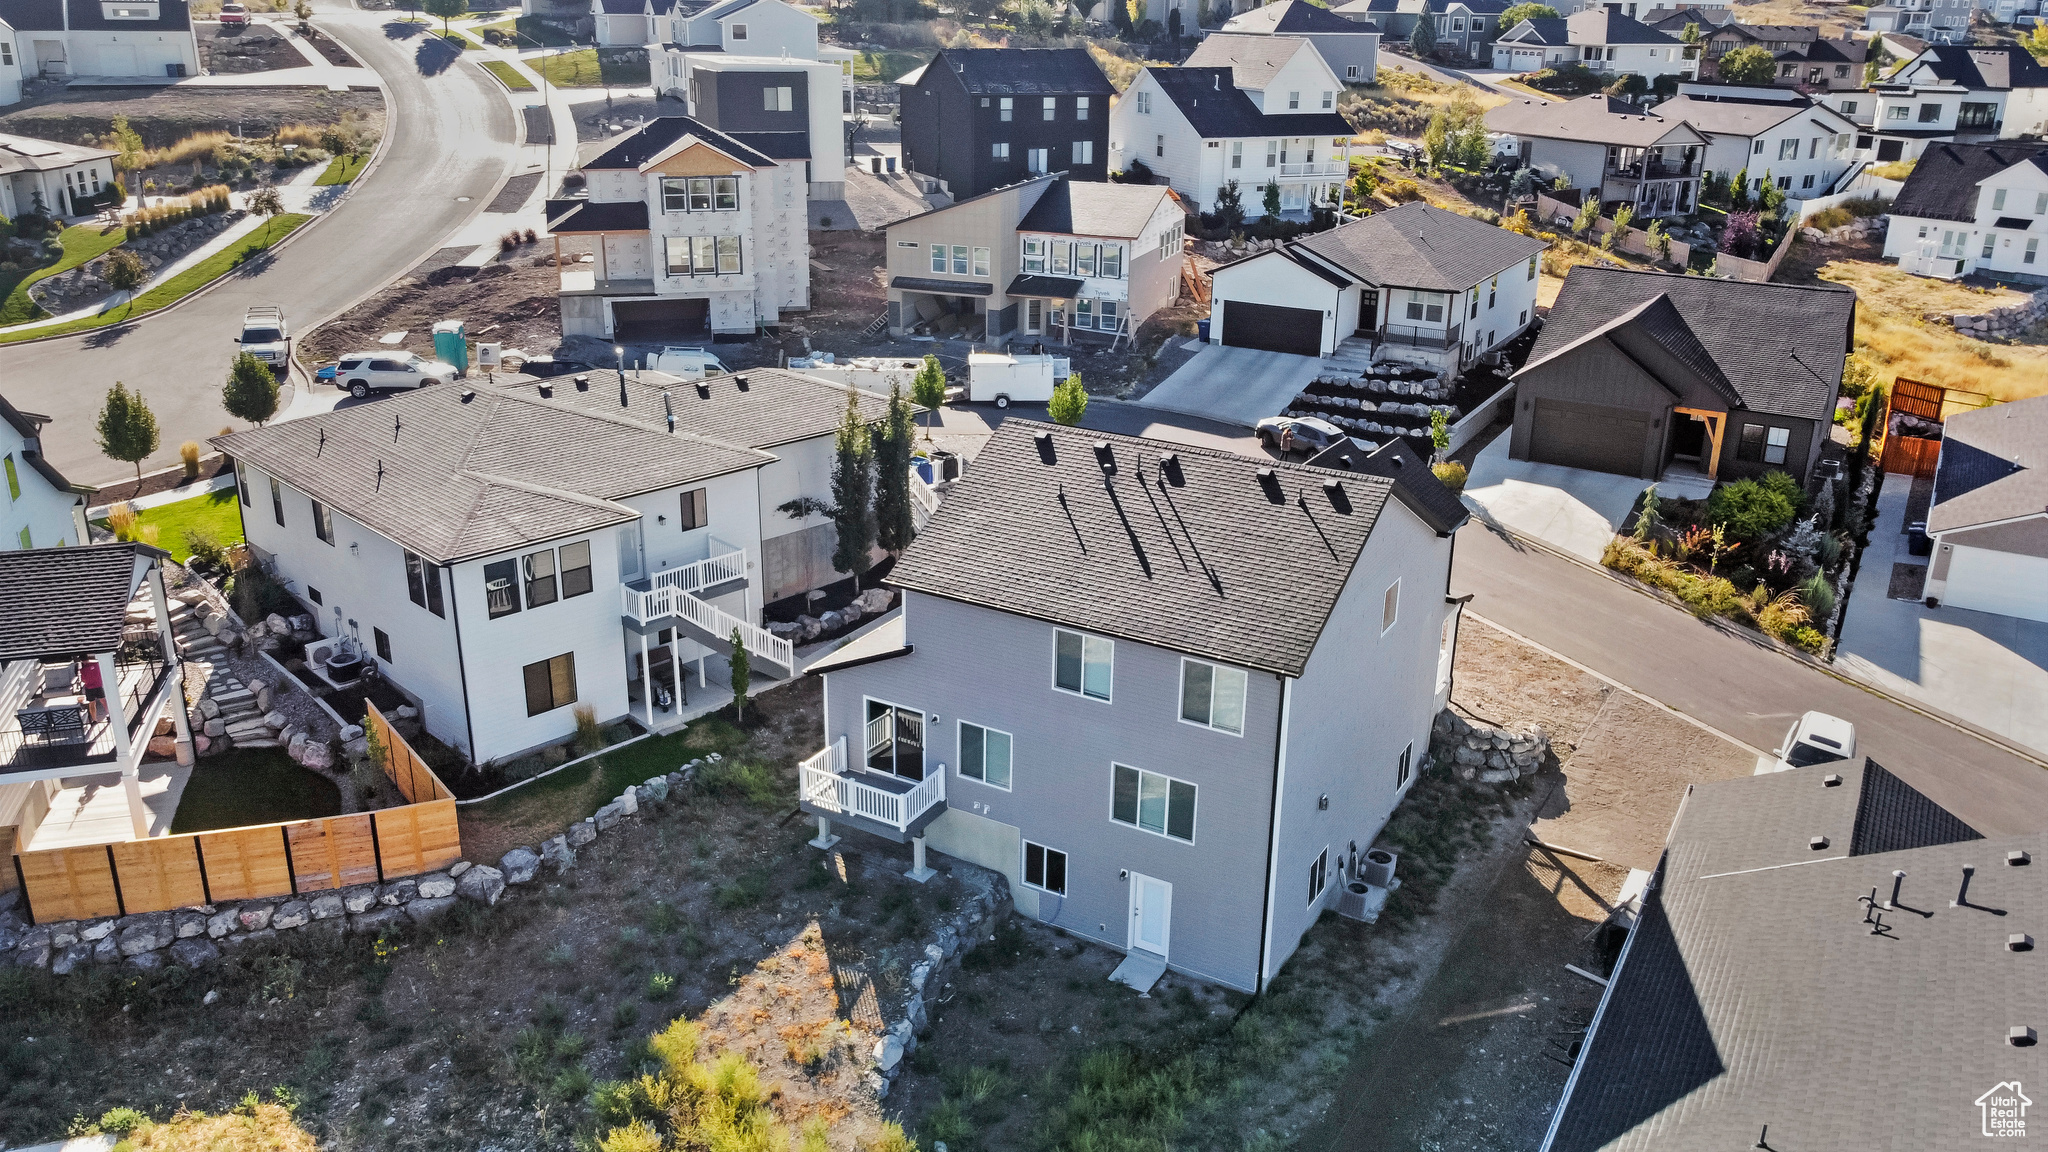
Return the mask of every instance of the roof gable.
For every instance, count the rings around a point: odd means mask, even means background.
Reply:
[[[973,48],[942,50],[926,68],[920,82],[929,82],[938,71],[953,72],[956,81],[972,95],[1085,95],[1109,97],[1116,91],[1085,48]]]
[[[750,166],[693,135],[685,134],[641,165],[640,172],[672,176],[711,175],[735,175],[749,170]]]
[[[136,542],[0,552],[0,661],[106,653],[120,648],[128,608],[149,568],[170,554]]]
[[[1161,204],[1171,193],[1166,185],[1138,185],[1073,181],[1062,175],[1043,193],[1015,227],[1017,231],[1134,239],[1141,235]]]
[[[1582,141],[1633,147],[1705,145],[1705,136],[1682,119],[1665,117],[1660,110],[1648,112],[1623,100],[1597,93],[1557,103],[1527,97],[1489,110],[1484,118],[1489,129],[1527,137]]]
[[[1946,420],[1935,480],[1934,503],[1927,514],[1930,531],[1942,532],[2048,512],[2048,397],[2035,397],[1958,414]]]
[[[2048,144],[2013,141],[1979,145],[1947,142],[1930,142],[1894,199],[1892,215],[1975,222],[1981,184],[2025,163],[2048,174]]]
[[[1264,91],[1280,73],[1307,52],[1331,82],[1335,82],[1335,74],[1309,41],[1299,37],[1280,35],[1244,35],[1224,32],[1212,34],[1202,40],[1184,64],[1189,67],[1228,67],[1232,74],[1232,83],[1241,90]]]
[[[615,140],[603,153],[581,166],[586,170],[639,170],[651,159],[667,151],[683,136],[691,136],[752,167],[772,168],[776,161],[746,146],[733,138],[689,117],[683,116],[664,116],[650,120],[637,130]]]
[[[1542,241],[1420,202],[1412,202],[1296,240],[1288,247],[1303,249],[1373,285],[1453,292],[1464,291],[1524,262],[1548,246]]]

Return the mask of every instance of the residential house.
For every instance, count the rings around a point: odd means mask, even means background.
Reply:
[[[23,73],[20,56],[17,50],[15,30],[4,18],[0,18],[0,107],[18,103],[23,97]]]
[[[1812,90],[1845,90],[1862,88],[1868,45],[1853,38],[1830,39],[1822,36],[1822,29],[1812,26],[1756,25],[1730,22],[1718,25],[1700,24],[1689,9],[1657,22],[1656,27],[1673,35],[1682,35],[1687,24],[1699,27],[1702,37],[1699,79],[1717,79],[1719,59],[1737,48],[1760,47],[1773,54],[1778,70],[1774,83]]]
[[[643,47],[658,39],[657,26],[666,20],[677,5],[677,0],[591,0],[591,14],[595,41],[598,47]]]
[[[1566,17],[1527,19],[1502,34],[1492,49],[1494,67],[1525,71],[1576,64],[1596,73],[1633,73],[1652,80],[1664,76],[1691,76],[1697,66],[1696,51],[1674,36],[1650,27],[1610,5],[1582,10]]]
[[[903,159],[910,170],[935,181],[958,201],[1041,174],[1064,171],[1081,180],[1105,181],[1109,170],[1111,103],[1116,90],[1083,48],[1029,49],[945,49],[917,74],[915,82],[899,85]]]
[[[930,849],[1003,873],[1021,914],[1127,954],[1117,978],[1146,989],[1166,967],[1242,991],[1262,991],[1347,883],[1419,772],[1434,716],[1447,700],[1458,607],[1446,593],[1453,533],[1465,517],[1456,500],[1418,498],[1426,474],[1405,487],[1378,475],[1256,460],[1231,453],[1012,419],[1005,421],[892,572],[905,604],[891,625],[811,666],[824,676],[824,748],[802,764],[799,806],[819,820],[820,848],[848,828]]]
[[[1604,205],[1620,201],[1632,204],[1638,219],[1689,214],[1697,202],[1707,136],[1682,118],[1665,116],[1661,108],[1647,112],[1625,101],[1597,93],[1568,101],[1518,100],[1486,112],[1488,130],[1517,136],[1520,162],[1549,180],[1562,175],[1576,195],[1597,197]]]
[[[50,422],[50,417],[21,411],[0,395],[0,470],[7,502],[0,509],[0,548],[62,547],[90,540],[85,515],[87,499],[96,489],[69,482],[43,455],[40,439],[41,429]]]
[[[1348,172],[1352,126],[1335,109],[1343,84],[1310,44],[1295,37],[1237,37],[1215,50],[1236,60],[1227,66],[1148,67],[1140,73],[1110,113],[1112,166],[1127,171],[1139,163],[1173,188],[1193,211],[1215,211],[1221,195],[1233,187],[1248,218],[1266,214],[1263,189],[1277,186],[1281,212],[1305,214],[1313,207],[1338,205]]]
[[[2039,12],[2039,0],[1898,0],[1870,8],[1866,13],[1864,26],[1866,30],[1907,35],[1929,43],[1968,44],[1972,39],[1972,25],[1980,15],[1999,24],[2010,25],[2020,21],[2023,15]]]
[[[837,536],[828,517],[782,511],[795,500],[829,501],[834,435],[853,396],[866,420],[881,419],[885,398],[794,373],[759,369],[690,383],[658,372],[465,382],[214,438],[234,461],[245,533],[255,552],[306,606],[324,638],[344,641],[421,702],[426,730],[478,763],[501,761],[566,737],[576,729],[572,706],[586,703],[606,722],[633,713],[650,729],[676,724],[681,710],[658,713],[664,691],[687,703],[687,665],[696,664],[698,691],[716,680],[705,667],[729,657],[737,629],[758,675],[780,680],[796,673],[790,642],[761,628],[763,605],[839,580],[830,563]]]
[[[2048,133],[2048,70],[2019,46],[1976,47],[1938,44],[1926,49],[1885,81],[1870,87],[1874,100],[1875,159],[1880,162],[1917,158],[1933,140],[1975,142],[2014,139]]]
[[[1922,154],[1893,203],[1884,256],[1897,259],[1903,270],[1948,279],[1977,274],[2024,283],[2048,284],[2048,182],[2048,144],[2016,141],[1992,144],[1934,143]]]
[[[1281,0],[1233,17],[1223,24],[1221,34],[1295,37],[1308,41],[1346,85],[1375,83],[1380,32],[1375,27],[1336,15],[1328,9],[1302,0]]]
[[[0,74],[11,68],[19,78],[151,78],[166,81],[200,74],[200,63],[187,0],[0,0],[0,35],[6,35],[9,51],[0,54]]]
[[[1652,27],[1681,38],[1687,25],[1697,27],[1703,36],[1734,20],[1734,14],[1726,8],[1714,8],[1688,4],[1673,9],[1661,4],[1658,8],[1667,8],[1661,15],[1652,13],[1639,17]],[[1629,15],[1637,15],[1632,12],[1624,12]]]
[[[1426,16],[1434,21],[1437,56],[1478,61],[1489,59],[1494,41],[1504,31],[1499,18],[1512,5],[1506,0],[1352,0],[1332,8],[1333,12],[1351,21],[1371,23],[1387,37],[1404,44],[1409,42],[1417,22]]]
[[[109,149],[56,142],[0,133],[0,216],[40,214],[66,217],[91,214],[116,181],[112,162],[119,152]]]
[[[1127,337],[1158,309],[1178,296],[1186,210],[1167,186],[1087,182],[1054,173],[892,223],[887,231],[889,332],[899,338],[934,324],[997,348],[1016,340],[1071,342],[1075,337]]]
[[[618,341],[653,341],[750,332],[779,323],[781,312],[809,308],[809,232],[786,222],[805,218],[805,159],[778,160],[687,117],[658,117],[620,138],[583,167],[585,197],[548,201],[549,232],[555,236],[558,267],[561,236],[590,236],[595,261],[563,269],[559,296],[564,334],[606,337]]]
[[[1957,414],[1946,419],[1926,528],[1935,548],[1924,593],[1929,604],[2048,622],[2048,397],[2034,397]]]
[[[1702,24],[1703,31],[1706,24],[1722,24],[1735,18],[1730,4],[1722,0],[1568,0],[1566,4],[1553,5],[1567,16],[1583,11],[1604,7],[1618,8],[1623,15],[1651,24],[1658,24],[1674,13],[1688,10],[1705,14],[1707,18]]]
[[[1805,1152],[1853,1152],[1891,1141],[1923,1149],[1955,1149],[2039,1125],[2019,1102],[2048,1069],[2040,1052],[2036,939],[2048,906],[2040,865],[2048,838],[2036,833],[1988,839],[1931,797],[1872,760],[1844,760],[1687,786],[1650,881],[1618,914],[1627,931],[1541,1145],[1543,1152],[1638,1152],[1649,1149],[1797,1148]],[[1850,1085],[1883,1085],[1838,1107],[1818,1103]]]
[[[161,569],[169,554],[137,542],[0,552],[0,853],[140,840],[168,832],[170,811],[151,812],[142,792],[141,766],[160,719],[171,718],[175,734],[171,749],[182,766],[194,763],[194,746],[180,682],[180,664]]]
[[[1703,165],[1726,181],[1747,170],[1751,190],[1758,190],[1768,178],[1791,199],[1808,199],[1828,194],[1853,165],[1856,125],[1820,101],[1789,88],[1683,82],[1676,97],[1657,106],[1658,115],[1688,123],[1708,138]]]
[[[1222,266],[1212,272],[1211,338],[1223,344],[1314,356],[1331,356],[1342,341],[1359,339],[1389,356],[1433,362],[1454,372],[1523,332],[1535,320],[1539,261],[1545,242],[1419,202],[1411,202]]]
[[[1517,387],[1510,457],[1657,480],[1671,467],[1733,481],[1776,469],[1809,484],[1831,424],[1844,363],[1853,341],[1855,293],[1850,288],[1759,283],[1597,266],[1571,268],[1526,363],[1513,377]]]

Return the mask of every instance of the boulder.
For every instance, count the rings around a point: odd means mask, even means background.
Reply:
[[[203,936],[208,932],[208,916],[206,912],[193,909],[186,909],[173,912],[174,937],[180,940]]]
[[[642,786],[648,798],[658,802],[665,801],[669,792],[670,784],[667,776],[658,776],[647,779]]]
[[[565,837],[557,836],[543,843],[540,850],[540,859],[555,870],[556,875],[563,875],[573,868],[576,860],[575,850],[568,845]]]
[[[261,942],[274,940],[277,935],[275,929],[265,928],[240,935],[227,937],[220,942],[224,947],[237,949]]]
[[[417,878],[417,894],[420,899],[438,899],[452,896],[455,891],[455,880],[445,873],[433,873]]]
[[[458,880],[474,865],[466,860],[458,860],[447,869],[450,878]]]
[[[344,744],[365,737],[366,733],[362,725],[348,724],[341,727],[338,737]]]
[[[399,706],[391,712],[391,720],[406,720],[419,718],[419,710],[415,707],[408,704]]]
[[[328,920],[344,916],[347,912],[345,901],[339,892],[327,892],[314,897],[309,903],[311,917],[315,920]]]
[[[272,903],[260,901],[243,903],[237,911],[237,919],[244,931],[251,932],[269,929],[275,908]]]
[[[164,960],[162,954],[152,951],[137,953],[127,957],[127,963],[131,966],[140,970],[154,970],[162,967]]]
[[[122,954],[117,937],[109,936],[99,941],[94,945],[93,956],[95,963],[110,964],[119,963]]]
[[[82,943],[74,943],[56,952],[49,960],[49,970],[56,975],[67,975],[91,961],[94,950],[93,945]]]
[[[174,758],[176,754],[176,741],[174,736],[153,736],[148,741],[146,745],[147,754],[159,758]]]
[[[793,642],[800,642],[803,631],[803,625],[795,622],[772,622],[766,625],[766,629],[771,635]]]
[[[110,938],[117,926],[117,922],[114,918],[84,923],[78,928],[78,937],[81,941],[95,943]]]
[[[621,817],[622,811],[620,801],[616,801],[599,808],[593,817],[597,831],[607,831],[614,826]]]
[[[285,617],[277,613],[270,613],[263,621],[266,628],[271,634],[283,635],[292,631],[292,625]]]
[[[299,761],[307,741],[306,734],[302,731],[293,731],[286,742],[287,754],[295,761]]]
[[[309,922],[311,915],[310,905],[305,900],[289,900],[279,905],[273,912],[269,926],[274,929],[289,929],[302,927]]]
[[[404,906],[404,914],[414,923],[425,924],[445,914],[457,904],[457,898],[451,895],[441,897],[416,899]]]
[[[368,912],[378,905],[378,887],[374,884],[366,884],[345,889],[341,894],[345,910],[352,915]]]
[[[893,1075],[905,1054],[904,1045],[900,1037],[892,1032],[876,1042],[874,1053],[877,1069],[885,1076]]]
[[[165,947],[175,939],[170,918],[162,912],[128,917],[118,933],[118,948],[122,955],[131,957]]]
[[[209,635],[218,636],[221,632],[226,623],[226,618],[218,615],[209,615],[203,618],[202,625]]]
[[[635,815],[638,811],[638,798],[636,790],[629,786],[621,794],[615,803],[619,804],[621,815]]]
[[[289,723],[289,719],[282,711],[274,710],[269,710],[261,718],[264,725],[274,730],[282,731]],[[265,707],[264,703],[259,701],[258,707]]]
[[[468,869],[456,881],[456,893],[463,898],[488,906],[495,905],[506,887],[503,873],[494,867],[480,865]]]
[[[201,939],[191,939],[177,941],[169,949],[170,958],[186,968],[195,968],[218,959],[221,953],[219,947],[210,941]]]
[[[379,904],[395,907],[415,899],[418,894],[418,882],[412,877],[384,883],[379,894]]]
[[[541,863],[541,857],[530,848],[522,846],[513,849],[502,856],[498,866],[506,884],[522,884],[531,881],[537,873]]]
[[[572,848],[581,848],[595,840],[597,833],[597,827],[591,819],[585,819],[569,826],[565,833],[568,846]]]
[[[211,719],[219,716],[221,711],[219,703],[211,697],[202,698],[197,709],[205,718]]]
[[[389,928],[403,923],[407,916],[403,909],[395,907],[379,907],[370,911],[349,917],[348,924],[349,931],[364,933],[380,933]]]
[[[238,909],[229,908],[220,910],[207,919],[207,937],[217,940],[223,938],[235,930],[237,926]]]
[[[226,735],[226,724],[224,720],[216,717],[205,720],[201,730],[206,738],[217,738]]]
[[[315,771],[324,771],[332,768],[334,759],[333,753],[328,743],[308,741],[302,747],[301,754],[296,758],[302,766]]]
[[[53,948],[65,948],[79,942],[78,930],[80,926],[76,920],[47,925],[50,942]],[[0,918],[0,951],[5,951],[18,946],[28,926],[15,917]]]

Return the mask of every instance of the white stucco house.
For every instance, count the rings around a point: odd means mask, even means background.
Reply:
[[[1957,414],[1946,421],[1926,530],[1935,543],[1924,593],[1930,606],[1962,608],[2048,622],[2048,398],[2038,397]]]
[[[2048,131],[2048,67],[2036,62],[2025,49],[2014,45],[1979,47],[1958,44],[1930,46],[1871,91],[1875,103],[1871,131],[1875,138],[1868,158],[1883,162],[1919,157],[1932,141],[1980,142],[2041,136]]]
[[[1664,104],[1649,112],[1618,98],[1596,93],[1568,101],[1524,99],[1488,110],[1485,119],[1488,129],[1517,137],[1520,164],[1533,169],[1547,182],[1563,176],[1569,189],[1581,196],[1597,197],[1603,204],[1632,203],[1637,219],[1688,214],[1697,202],[1708,136],[1681,117],[1664,115]]]
[[[2048,284],[2048,189],[2048,143],[2014,141],[1987,144],[1933,143],[1922,155],[1894,201],[1884,254],[1909,272],[1948,279],[1979,273],[2030,284]]]
[[[0,497],[0,549],[29,549],[75,545],[89,540],[85,516],[87,498],[95,489],[71,483],[48,462],[41,451],[40,432],[51,418],[15,408],[5,397],[0,397]]]
[[[93,212],[90,202],[114,184],[113,150],[0,134],[0,214],[12,218],[19,215],[40,214],[67,217]]]
[[[1297,36],[1310,42],[1343,81],[1350,86],[1375,83],[1380,32],[1369,22],[1355,21],[1303,0],[1279,0],[1234,16],[1224,23],[1221,32],[1234,35]]]
[[[1526,19],[1502,34],[1493,47],[1493,67],[1526,71],[1576,64],[1596,73],[1633,73],[1649,79],[1670,75],[1691,77],[1697,73],[1697,53],[1678,40],[1609,5],[1579,11],[1565,17]]]
[[[6,103],[7,56],[18,78],[149,78],[167,81],[200,74],[200,63],[187,0],[0,0],[0,33],[11,50],[0,54],[0,103]]]
[[[0,18],[0,107],[20,102],[23,96],[21,58],[16,47],[14,29],[4,18]]]
[[[1659,116],[1685,121],[1707,137],[1704,167],[1728,180],[1746,169],[1752,190],[1759,189],[1767,175],[1790,199],[1808,199],[1828,194],[1854,162],[1856,125],[1827,104],[1789,88],[1682,82],[1677,96],[1656,106]]]

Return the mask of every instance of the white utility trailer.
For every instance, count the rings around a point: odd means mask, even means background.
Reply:
[[[1040,353],[974,352],[969,355],[968,399],[972,402],[991,402],[1003,409],[1013,402],[1045,403],[1051,399],[1055,388],[1070,372],[1069,358]]]

